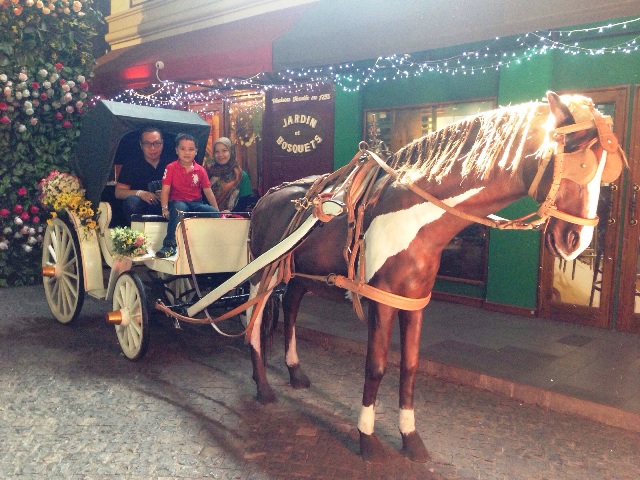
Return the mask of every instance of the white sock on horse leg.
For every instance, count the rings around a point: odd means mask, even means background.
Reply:
[[[297,354],[297,347],[296,343],[295,326],[292,329],[292,337],[290,341],[288,350],[285,354],[286,365],[290,367],[299,364],[299,358]]]
[[[358,430],[364,434],[369,435],[373,434],[374,430],[375,416],[374,406],[373,404],[367,407],[363,406],[360,415],[358,423]]]
[[[415,430],[415,417],[413,409],[400,409],[399,416],[399,426],[400,432],[404,435],[411,433]]]

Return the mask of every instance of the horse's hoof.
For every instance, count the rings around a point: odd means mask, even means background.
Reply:
[[[298,389],[308,388],[312,385],[310,380],[298,364],[288,368],[290,376],[290,383],[293,388]]]
[[[375,433],[370,435],[365,434],[359,431],[360,435],[360,453],[362,458],[365,462],[378,464],[385,463],[388,457],[385,447],[376,436]]]
[[[277,402],[277,398],[274,392],[270,386],[266,388],[258,388],[257,397],[258,402],[264,405]]]
[[[430,460],[430,456],[422,440],[417,431],[414,431],[408,434],[402,434],[402,439],[403,445],[401,453],[414,462],[421,463],[425,463]]]

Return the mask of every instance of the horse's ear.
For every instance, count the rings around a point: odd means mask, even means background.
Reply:
[[[547,99],[550,106],[551,112],[555,118],[555,124],[556,128],[562,126],[568,125],[576,122],[575,121],[567,106],[563,104],[559,96],[555,92],[549,91],[547,93]]]

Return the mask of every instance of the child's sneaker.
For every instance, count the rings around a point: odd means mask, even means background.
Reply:
[[[175,247],[165,247],[163,246],[160,250],[156,252],[156,257],[161,258],[167,258],[175,254],[177,252],[176,251]]]

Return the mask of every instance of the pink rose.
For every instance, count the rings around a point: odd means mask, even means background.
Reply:
[[[48,95],[44,92],[40,94],[40,99],[44,101],[46,101],[48,99]]]
[[[23,212],[22,214],[21,212],[20,218],[24,221],[28,221],[30,217],[28,213],[29,212]]]
[[[63,69],[63,64],[59,62],[55,63],[54,67],[58,70],[59,70]]]
[[[0,102],[0,111],[5,111],[7,108],[7,104],[4,102]]]
[[[35,214],[39,212],[39,208],[36,206],[34,205],[30,207],[29,211],[31,214]]]
[[[10,211],[8,209],[4,208],[2,209],[0,209],[0,217],[8,217],[10,215]]]
[[[15,213],[21,213],[23,212],[23,208],[22,206],[18,204],[19,205],[15,205],[13,210],[14,210]]]
[[[32,82],[31,86],[32,90],[35,90],[39,88],[39,83],[34,81],[35,82]]]
[[[85,91],[87,91],[89,88],[89,83],[85,81],[80,84],[81,89]]]
[[[55,117],[56,119],[61,120],[63,119],[63,116],[61,112],[56,112]]]
[[[17,192],[18,196],[23,196],[27,194],[27,191],[25,187],[20,187]]]
[[[36,223],[40,223],[40,218],[38,216],[34,216],[32,219],[33,222]]]
[[[66,82],[67,81],[63,78],[60,78],[59,81],[60,85],[64,85]]]
[[[62,125],[64,128],[68,129],[72,127],[72,123],[70,121],[66,120],[65,120]]]
[[[85,111],[81,108],[77,108],[76,111],[79,115],[82,115],[84,112]]]
[[[4,124],[5,125],[9,124],[11,122],[9,118],[7,116],[3,116],[1,117],[0,118],[0,123]]]

